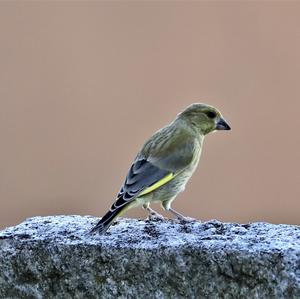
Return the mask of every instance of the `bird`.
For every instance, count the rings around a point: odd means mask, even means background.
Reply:
[[[151,208],[150,204],[157,202],[161,203],[163,209],[173,214],[179,221],[190,221],[195,219],[186,217],[172,208],[172,203],[178,194],[184,191],[186,184],[193,174],[197,167],[201,154],[204,139],[207,134],[219,130],[231,130],[229,125],[222,115],[219,110],[207,104],[199,103],[193,103],[180,112],[172,122],[155,133],[146,141],[136,156],[130,168],[123,184],[116,198],[108,212],[104,215],[90,231],[92,233],[97,232],[100,234],[104,234],[116,218],[128,210],[135,207],[142,206],[148,213],[150,219],[164,219],[164,217]]]

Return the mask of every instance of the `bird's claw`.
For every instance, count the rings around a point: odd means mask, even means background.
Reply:
[[[184,217],[177,217],[176,219],[177,221],[183,223],[194,222],[198,222],[200,221],[194,218],[188,217],[182,216]]]
[[[162,221],[166,219],[161,215],[157,213],[149,213],[148,217],[147,219],[151,221]]]

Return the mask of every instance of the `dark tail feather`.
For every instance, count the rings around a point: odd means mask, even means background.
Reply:
[[[96,230],[99,234],[103,234],[106,232],[113,222],[114,219],[120,214],[121,214],[126,206],[126,205],[123,206],[118,208],[113,211],[109,210],[99,221],[91,230],[90,233],[96,232]]]

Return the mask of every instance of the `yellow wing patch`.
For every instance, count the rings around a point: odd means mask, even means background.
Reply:
[[[168,182],[173,179],[176,175],[172,173],[169,174],[151,186],[149,187],[139,194],[139,196],[141,196],[149,193],[160,187]]]

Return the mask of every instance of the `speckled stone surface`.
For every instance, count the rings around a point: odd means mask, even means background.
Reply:
[[[300,298],[300,226],[276,225],[265,223],[239,224],[214,221],[205,222],[179,223],[170,220],[153,222],[129,219],[120,219],[116,225],[112,226],[107,235],[102,236],[87,234],[97,219],[89,216],[51,216],[31,218],[16,226],[8,228],[0,232],[0,298],[269,298]]]

